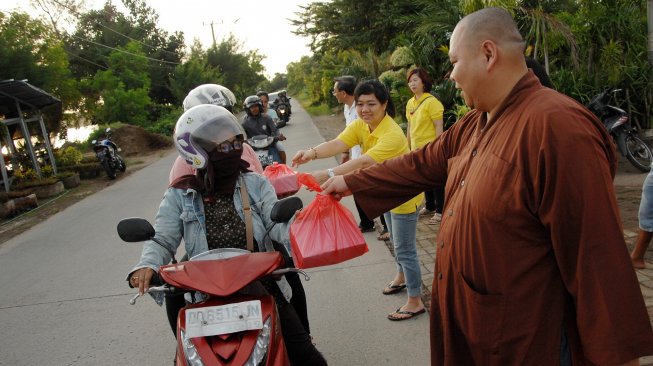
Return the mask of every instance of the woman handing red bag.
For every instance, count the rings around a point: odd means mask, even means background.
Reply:
[[[290,237],[294,260],[296,268],[310,268],[335,264],[360,256],[368,251],[366,242],[357,225],[352,213],[331,195],[323,195],[318,193],[312,202],[298,213],[290,227]],[[319,185],[311,175],[299,173],[299,182],[308,186],[312,189],[321,192]]]

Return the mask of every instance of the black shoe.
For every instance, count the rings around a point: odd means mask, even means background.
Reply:
[[[362,233],[364,233],[371,232],[375,230],[375,228],[374,226],[368,227],[359,225],[358,227]]]

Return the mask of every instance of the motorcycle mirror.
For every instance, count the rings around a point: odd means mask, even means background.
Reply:
[[[92,140],[91,142],[92,144],[96,144],[97,140]]]
[[[290,220],[294,216],[295,212],[303,208],[303,203],[299,197],[293,197],[295,196],[282,199],[276,202],[272,208],[270,217],[273,222],[277,223],[286,222]]]
[[[121,239],[126,242],[139,242],[148,240],[153,238],[155,234],[155,231],[151,224],[145,219],[141,218],[127,218],[120,221],[117,226],[118,233]]]

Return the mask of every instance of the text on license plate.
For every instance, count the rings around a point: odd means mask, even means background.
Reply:
[[[262,329],[263,325],[262,317],[261,304],[260,300],[255,300],[218,306],[205,307],[190,309],[186,309],[185,313],[186,317],[186,333],[189,338],[199,337],[203,337],[226,334],[256,329]]]

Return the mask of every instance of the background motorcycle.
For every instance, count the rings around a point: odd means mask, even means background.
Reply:
[[[246,140],[246,143],[250,145],[255,151],[263,168],[263,169],[274,162],[281,163],[281,159],[279,154],[277,150],[274,146],[278,138],[274,137],[265,135],[257,135],[251,137]]]
[[[289,114],[289,110],[288,106],[284,103],[279,103],[281,104],[275,104],[271,107],[276,111],[279,119],[276,123],[277,128],[281,128],[285,126],[289,121],[290,117]]]
[[[290,272],[300,272],[309,280],[308,274],[294,268],[284,268],[284,260],[280,252],[250,252],[242,249],[227,248],[207,251],[192,258],[188,262],[176,263],[172,252],[173,264],[161,266],[148,291],[150,294],[185,293],[188,303],[177,315],[177,344],[176,365],[290,365],[278,320],[275,299],[264,291],[252,291],[261,287],[257,280],[267,276],[278,277]],[[160,245],[154,237],[155,230],[146,219],[132,218],[122,220],[118,225],[119,236],[126,242],[135,242],[151,240]],[[292,197],[277,202],[272,208],[271,218],[274,223],[287,222],[302,205],[301,199]],[[129,301],[134,305],[138,294]]]
[[[653,155],[648,145],[637,136],[637,131],[630,125],[628,113],[619,108],[608,104],[613,94],[622,90],[620,89],[608,88],[593,98],[593,99],[586,107],[599,117],[608,131],[615,141],[621,154],[626,157],[633,166],[643,172],[649,172],[653,161]]]
[[[110,139],[112,134],[111,128],[106,128],[106,138],[102,140],[93,140],[92,142],[94,151],[97,158],[105,170],[110,179],[115,179],[117,170],[124,172],[126,169],[126,165],[124,161],[118,153],[121,149]]]

